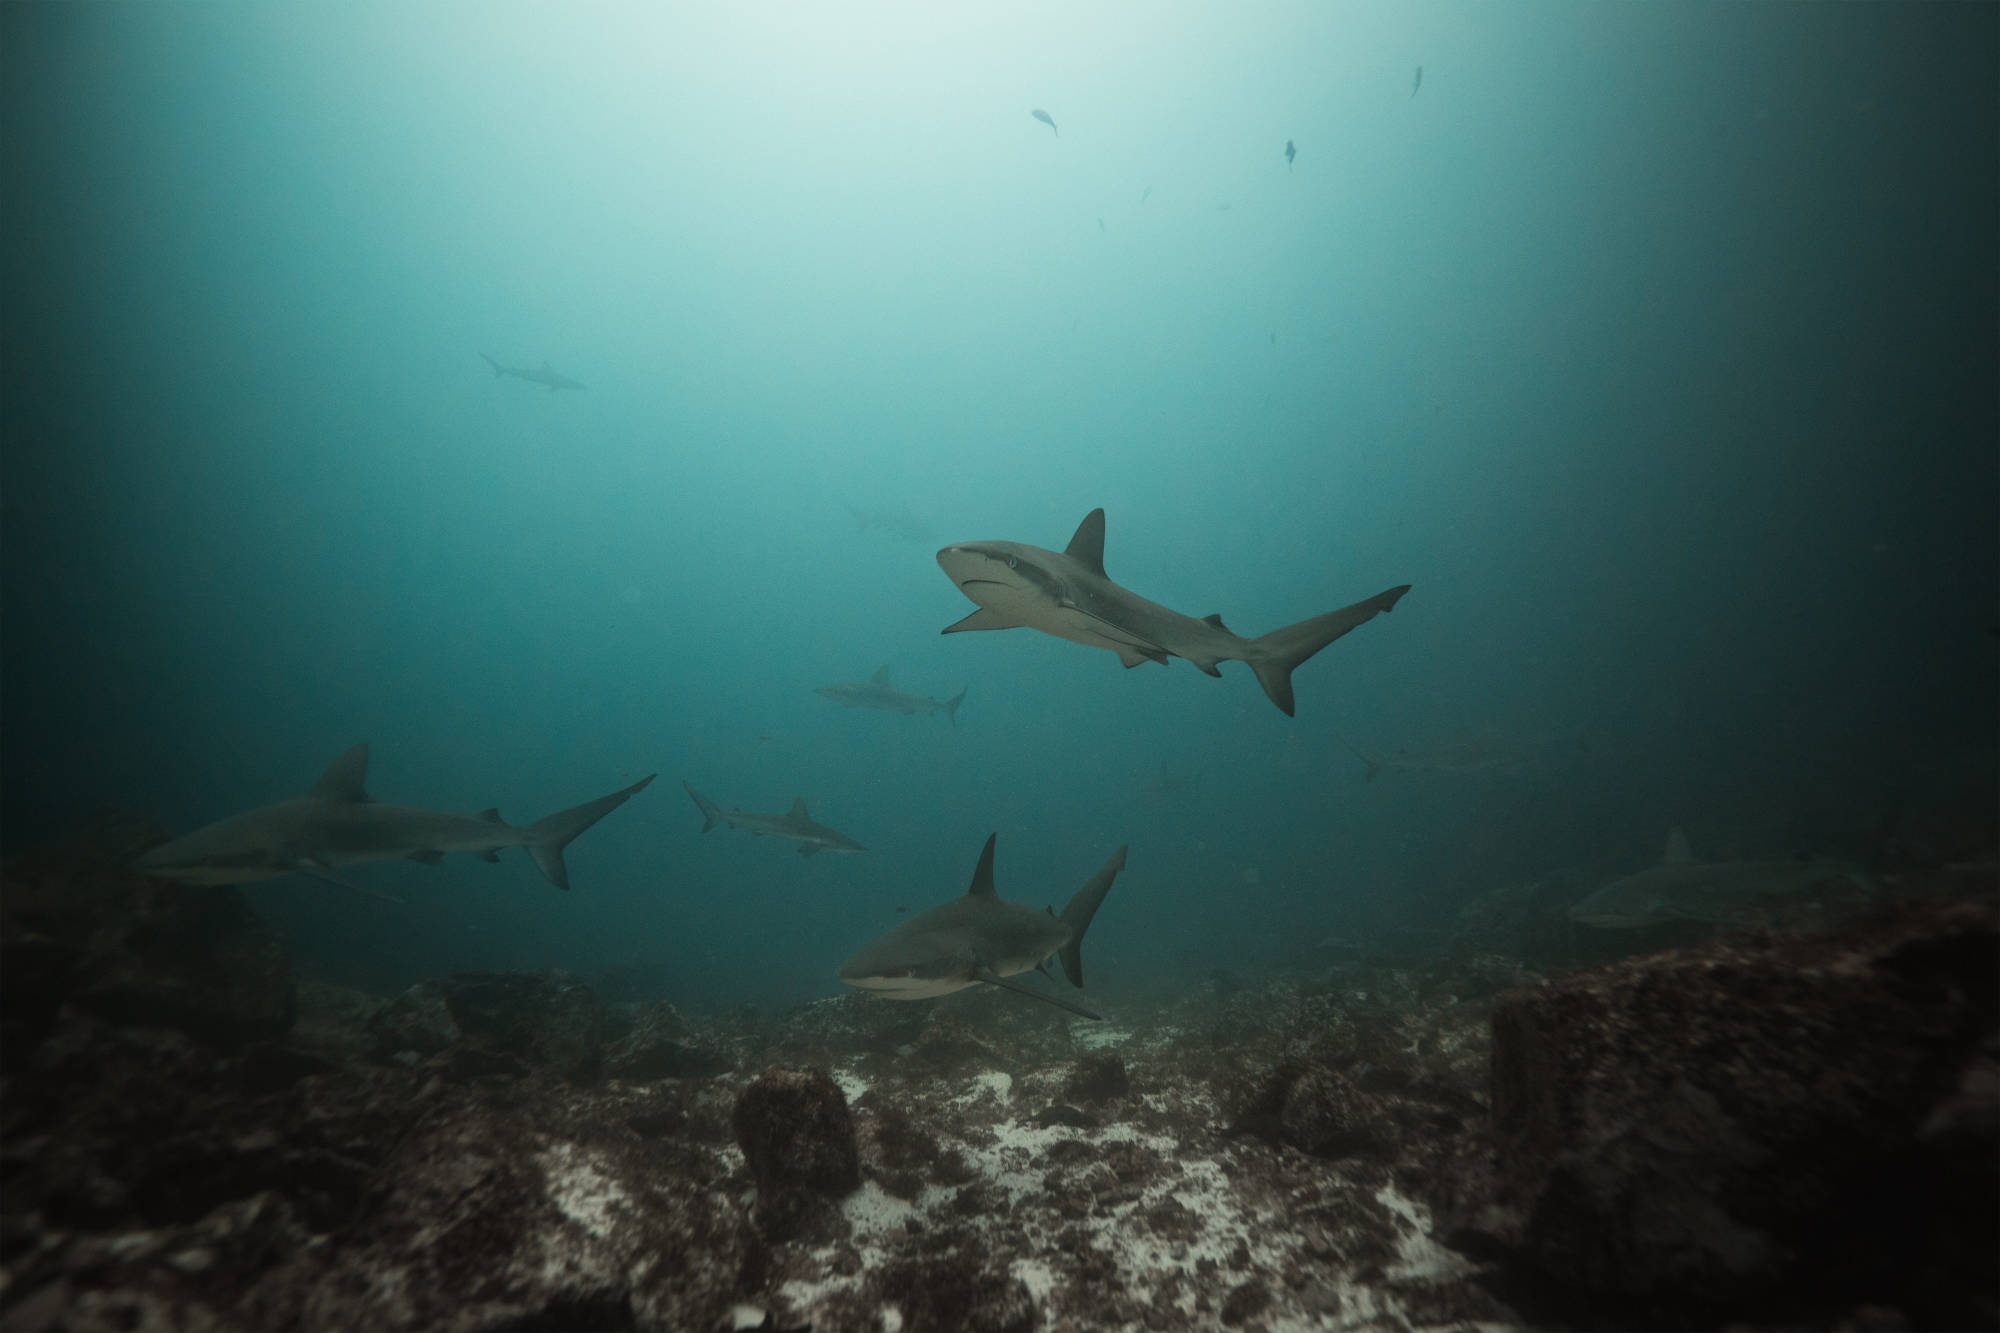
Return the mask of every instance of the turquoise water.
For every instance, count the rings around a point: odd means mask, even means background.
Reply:
[[[324,975],[381,988],[463,967],[625,969],[700,1009],[834,994],[837,962],[876,931],[964,888],[985,835],[997,831],[1000,895],[1059,907],[1119,843],[1133,850],[1087,944],[1093,993],[1139,995],[1206,967],[1258,968],[1317,940],[1447,930],[1461,905],[1504,885],[1634,870],[1675,823],[1719,854],[1855,853],[1886,812],[1951,829],[1989,819],[1996,762],[1996,497],[2000,10],[1989,6],[674,6],[13,6],[0,8],[4,184],[4,842],[15,851],[105,804],[152,812],[180,829],[304,791],[341,749],[366,739],[378,798],[527,820],[660,772],[660,780],[571,848],[572,893],[554,892],[522,858],[355,868],[399,909],[293,877],[247,889]],[[1028,630],[940,637],[971,608],[932,559],[944,542],[991,537],[1060,549],[1093,506],[1107,509],[1110,576],[1156,601],[1253,635],[1409,582],[1411,594],[1298,671],[1296,720],[1272,708],[1245,667],[1139,666]],[[728,806],[780,812],[795,798],[869,851],[818,858],[701,825],[682,780]],[[813,692],[888,665],[903,689],[967,699],[956,720],[844,709]],[[1378,757],[1439,747],[1498,760],[1366,775],[1344,741]],[[482,356],[579,380],[579,392],[494,376]]]

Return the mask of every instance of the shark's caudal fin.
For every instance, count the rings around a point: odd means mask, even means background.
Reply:
[[[1074,986],[1081,987],[1083,983],[1080,950],[1081,940],[1112,883],[1125,865],[1128,847],[1122,846],[1117,849],[1093,878],[1074,895],[1058,919],[1069,928],[1068,940],[1058,951],[1063,970]]]
[[[1401,585],[1349,606],[1271,632],[1250,640],[1244,660],[1251,666],[1269,699],[1288,716],[1295,715],[1291,673],[1300,665],[1335,640],[1382,612],[1391,611],[1401,597],[1410,590],[1410,585]]]
[[[569,887],[566,868],[562,856],[564,847],[591,826],[649,784],[655,775],[648,775],[625,789],[541,819],[525,828],[532,840],[526,847],[536,866],[555,887],[567,891]]]
[[[958,709],[964,700],[970,686],[961,689],[958,694],[943,702],[942,709],[951,723],[955,726],[955,716]]]
[[[684,781],[683,786],[704,816],[704,824],[700,832],[705,833],[712,830],[722,817],[722,813],[717,805],[694,789],[691,785]]]
[[[484,353],[480,353],[482,359],[486,360],[493,369],[496,377],[504,376],[507,372],[502,366]]]

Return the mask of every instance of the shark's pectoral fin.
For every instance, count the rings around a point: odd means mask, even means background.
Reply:
[[[1101,1020],[1103,1016],[1064,996],[1045,992],[1016,983],[997,975],[988,968],[980,967],[971,972],[974,981],[1013,991],[1050,1004],[1088,1019]]]
[[[981,607],[974,612],[939,631],[943,634],[980,630],[997,630],[1018,627],[1022,624],[986,607]]]
[[[1106,644],[1117,653],[1123,666],[1129,669],[1147,662],[1167,663],[1167,655],[1162,651],[1150,651],[1127,644],[1119,643]]]
[[[330,867],[320,862],[304,858],[300,858],[292,863],[293,870],[353,892],[401,906],[404,900],[392,895],[357,885],[335,874]]]
[[[1165,664],[1173,654],[1164,646],[1157,642],[1088,610],[1070,598],[1064,597],[1058,604],[1059,613],[1070,619],[1076,629],[1089,636],[1083,643],[1095,639],[1097,645],[1115,652],[1128,669],[1146,660]],[[1075,637],[1056,630],[1049,630],[1063,637]]]
[[[444,852],[433,850],[423,850],[410,853],[406,859],[419,862],[428,865],[438,865],[444,858]]]

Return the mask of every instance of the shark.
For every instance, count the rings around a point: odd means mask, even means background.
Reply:
[[[1816,892],[1838,885],[1871,897],[1877,890],[1867,873],[1852,863],[1829,859],[1807,859],[1705,862],[1696,859],[1683,832],[1677,827],[1669,833],[1662,863],[1610,882],[1571,907],[1566,915],[1575,923],[1600,929],[1634,929],[1676,920],[1696,920],[1722,925],[1748,925],[1762,922],[1772,909],[1802,902]]]
[[[1527,766],[1526,754],[1495,734],[1481,732],[1422,746],[1402,748],[1392,753],[1372,753],[1364,751],[1336,733],[1334,738],[1364,764],[1366,781],[1373,782],[1382,770],[1412,773],[1457,776],[1517,773]]]
[[[522,847],[546,879],[558,889],[570,889],[563,851],[567,844],[652,782],[652,774],[621,790],[521,826],[509,825],[491,807],[477,817],[374,801],[364,789],[370,748],[361,742],[337,757],[307,795],[237,814],[157,846],[137,857],[131,867],[146,875],[198,885],[244,884],[299,873],[392,902],[399,899],[348,882],[334,872],[344,866],[399,859],[435,864],[447,853],[468,853],[493,863],[502,849]]]
[[[1126,865],[1127,846],[1120,846],[1089,881],[1075,893],[1060,916],[997,898],[993,872],[996,833],[986,840],[967,893],[903,921],[865,945],[840,966],[840,981],[899,1001],[932,998],[980,984],[1015,991],[1092,1020],[1102,1016],[1075,1001],[1007,979],[1032,970],[1041,972],[1047,959],[1055,955],[1073,986],[1084,985],[1080,944],[1113,881]]]
[[[945,634],[1024,627],[1115,653],[1126,668],[1181,656],[1210,676],[1221,676],[1217,663],[1228,660],[1247,662],[1270,701],[1289,717],[1295,712],[1292,672],[1327,645],[1381,613],[1391,611],[1411,587],[1403,584],[1351,605],[1250,639],[1233,634],[1216,613],[1197,619],[1156,604],[1112,581],[1104,567],[1105,514],[1099,507],[1085,516],[1062,553],[1008,541],[975,541],[946,546],[935,555],[939,565],[978,610],[940,631]]]
[[[758,837],[768,836],[796,843],[799,856],[811,856],[819,852],[857,853],[868,850],[857,842],[811,819],[803,798],[797,798],[786,814],[760,814],[733,809],[726,812],[684,781],[683,785],[704,816],[703,834],[710,831],[720,822]]]
[[[865,510],[855,505],[845,505],[858,524],[857,531],[866,532],[872,529],[879,530],[896,539],[927,545],[936,540],[935,533],[907,506],[895,511]]]
[[[955,712],[966,697],[967,688],[949,699],[941,700],[907,692],[890,685],[889,668],[885,665],[877,670],[868,681],[842,683],[816,688],[814,692],[847,708],[861,707],[899,712],[906,715],[918,713],[934,714],[942,711],[955,726]]]
[[[481,355],[493,369],[496,377],[512,376],[547,386],[551,392],[561,389],[582,390],[586,386],[554,371],[545,359],[539,367],[525,369],[504,366],[482,352]]]

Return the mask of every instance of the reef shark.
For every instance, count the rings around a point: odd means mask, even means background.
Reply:
[[[816,688],[815,693],[839,703],[846,708],[861,707],[899,712],[908,715],[920,712],[931,714],[942,711],[955,726],[955,712],[966,697],[967,689],[963,689],[951,699],[943,700],[912,694],[889,684],[889,669],[885,664],[868,681],[842,683]]]
[[[1490,773],[1501,774],[1516,773],[1527,766],[1526,755],[1495,734],[1476,733],[1427,745],[1403,748],[1391,753],[1367,753],[1335,732],[1335,739],[1365,765],[1365,781],[1373,782],[1383,769],[1411,773],[1462,776]]]
[[[493,367],[496,377],[512,376],[547,386],[552,392],[559,389],[581,390],[587,386],[553,371],[546,359],[539,367],[526,369],[504,366],[483,353],[479,354]]]
[[[1663,863],[1610,882],[1567,910],[1572,922],[1601,929],[1633,929],[1675,920],[1695,920],[1724,925],[1758,924],[1773,907],[1802,900],[1824,886],[1844,884],[1871,897],[1877,890],[1865,871],[1849,862],[1821,859],[1703,862],[1695,859],[1683,831],[1675,827],[1668,836]]]
[[[937,540],[932,530],[906,506],[899,511],[872,511],[848,504],[847,509],[857,522],[857,531],[864,532],[874,528],[900,540],[924,544]]]
[[[810,856],[822,851],[853,853],[865,851],[865,847],[837,832],[812,820],[802,798],[796,798],[790,811],[784,814],[761,814],[735,809],[726,812],[684,781],[683,785],[704,816],[703,834],[709,831],[719,822],[759,837],[768,836],[796,843],[799,856]]]
[[[1295,714],[1291,672],[1323,648],[1381,612],[1391,611],[1411,585],[1400,585],[1349,606],[1249,639],[1230,632],[1216,613],[1197,620],[1147,600],[1110,580],[1103,565],[1105,515],[1099,507],[1084,518],[1063,553],[1004,540],[970,542],[944,547],[935,557],[943,570],[980,609],[944,629],[944,633],[1024,627],[1115,653],[1126,667],[1182,656],[1208,675],[1220,677],[1217,662],[1235,660],[1249,663],[1268,698],[1288,716]]]
[[[842,982],[894,999],[911,1000],[940,996],[981,983],[1024,994],[1093,1020],[1102,1017],[1073,1000],[1007,980],[1011,976],[1038,969],[1053,954],[1074,986],[1083,986],[1080,942],[1116,876],[1125,866],[1127,848],[1121,845],[1090,880],[1076,892],[1060,916],[997,898],[993,876],[995,835],[988,836],[966,894],[916,915],[883,933],[850,957],[838,971]]]
[[[476,817],[375,801],[365,791],[368,745],[355,744],[332,763],[308,795],[241,813],[155,847],[136,858],[133,868],[146,875],[204,885],[251,883],[297,872],[393,902],[393,897],[349,883],[333,872],[339,867],[400,858],[435,864],[447,853],[469,853],[493,863],[504,848],[524,847],[541,873],[558,889],[570,888],[562,854],[564,846],[654,780],[651,774],[622,790],[522,826],[507,825],[493,808]]]

